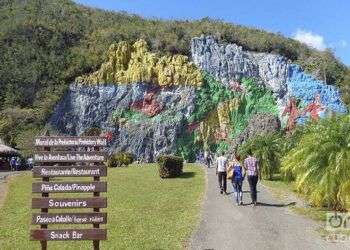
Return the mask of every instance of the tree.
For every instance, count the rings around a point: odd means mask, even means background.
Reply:
[[[300,193],[305,194],[312,204],[318,206],[325,206],[341,210],[350,208],[350,115],[347,116],[328,118],[315,123],[311,123],[306,127],[304,132],[298,145],[287,154],[282,160],[282,172],[286,177],[291,175],[296,179],[297,189]]]

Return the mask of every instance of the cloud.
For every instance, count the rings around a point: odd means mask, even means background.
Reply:
[[[298,29],[296,33],[294,34],[293,39],[297,40],[309,46],[322,51],[326,49],[327,47],[327,46],[324,40],[323,36],[316,34],[310,31],[307,31],[302,29]]]

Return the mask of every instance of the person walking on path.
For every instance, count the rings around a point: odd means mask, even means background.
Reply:
[[[243,194],[242,187],[243,181],[245,177],[245,172],[242,167],[240,163],[240,157],[238,154],[233,160],[229,167],[229,171],[233,170],[232,171],[232,179],[231,177],[232,184],[235,194],[236,205],[243,205]]]
[[[259,177],[260,179],[259,163],[256,157],[252,156],[252,153],[250,149],[248,152],[248,157],[245,159],[244,164],[245,171],[247,172],[247,177],[250,189],[251,197],[253,206],[256,206],[257,204],[257,184]]]
[[[211,153],[207,151],[205,151],[204,154],[205,162],[208,168],[210,168],[210,166],[212,162],[212,160]]]
[[[218,176],[219,185],[221,195],[224,191],[225,194],[227,194],[226,189],[227,191],[227,167],[228,163],[227,156],[226,158],[223,151],[221,154],[222,155],[217,158],[216,163],[217,167],[216,168],[216,173]]]

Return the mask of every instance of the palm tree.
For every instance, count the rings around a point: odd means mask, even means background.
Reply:
[[[297,190],[301,193],[305,194],[313,205],[331,207],[334,209],[342,210],[350,208],[350,116],[342,116],[325,119],[321,121],[307,125],[298,145],[287,154],[282,160],[282,172],[286,175],[294,175],[297,185]]]
[[[259,135],[249,140],[240,147],[239,152],[244,158],[246,156],[248,151],[251,150],[254,155],[258,158],[261,170],[262,178],[270,180],[272,179],[274,173],[278,171],[280,164],[279,158],[280,148],[279,143],[280,145],[280,136],[277,134],[262,134],[264,135]]]

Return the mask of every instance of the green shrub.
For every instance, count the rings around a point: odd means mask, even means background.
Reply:
[[[118,167],[127,166],[131,164],[134,160],[134,155],[130,153],[124,152],[119,152],[114,154],[108,159],[107,164],[108,167]]]
[[[310,122],[304,129],[298,144],[286,154],[282,160],[282,166],[281,171],[285,178],[295,180],[297,191],[305,196],[312,205],[322,207],[322,206],[338,210],[350,210],[350,115],[342,116],[323,119],[317,122]]]
[[[182,157],[167,155],[162,155],[157,158],[157,162],[159,166],[159,174],[161,178],[169,178],[176,177],[181,175],[183,171],[183,161],[184,161]]]

